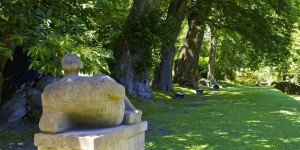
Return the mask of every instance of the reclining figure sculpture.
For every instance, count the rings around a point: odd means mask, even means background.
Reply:
[[[134,107],[126,96],[124,87],[109,76],[101,74],[95,75],[90,77],[78,76],[79,71],[84,67],[79,57],[74,54],[68,53],[62,59],[62,67],[64,71],[64,78],[61,79],[46,86],[42,95],[42,101],[43,113],[39,123],[40,131],[46,133],[60,133],[69,130],[86,128],[113,127],[122,124],[133,124],[141,121],[142,112]]]

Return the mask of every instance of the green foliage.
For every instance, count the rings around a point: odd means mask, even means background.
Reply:
[[[82,45],[76,45],[72,44],[75,43],[71,37],[67,35],[66,37],[57,36],[49,37],[45,40],[35,44],[35,45],[28,50],[27,55],[32,56],[33,60],[30,66],[30,68],[41,71],[41,72],[54,74],[58,73],[62,74],[61,70],[62,70],[60,62],[63,55],[70,52],[78,54],[81,59],[84,63],[84,69],[81,71],[85,74],[93,74],[101,72],[104,73],[109,73],[105,59],[111,57],[110,53],[106,52],[100,47],[90,47]]]
[[[110,53],[105,46],[109,43],[115,34],[121,30],[121,25],[124,21],[130,4],[128,1],[121,1],[107,2],[94,0],[90,1],[83,0],[77,1],[64,1],[59,0],[49,1],[37,1],[29,0],[15,1],[3,0],[0,4],[0,26],[3,27],[0,31],[0,43],[8,43],[10,49],[17,45],[21,46],[25,49],[26,53],[32,57],[32,62],[30,67],[41,72],[55,74],[60,73],[60,59],[62,55],[68,52],[72,52],[81,56],[84,64],[86,67],[82,72],[90,74],[101,72],[108,73],[107,66],[104,59],[111,57]]]
[[[256,74],[252,71],[248,69],[245,70],[245,69],[237,73],[236,81],[244,85],[255,86],[257,82],[258,84],[259,80]]]
[[[289,45],[291,41],[291,34],[294,28],[294,24],[299,16],[299,12],[297,12],[297,4],[294,2],[289,0],[269,1],[255,1],[251,0],[249,1],[236,1],[221,3],[214,3],[213,7],[217,12],[211,18],[208,23],[220,29],[226,29],[238,35],[238,41],[234,40],[235,43],[230,43],[240,45],[238,44],[243,43],[243,47],[252,49],[253,53],[246,56],[252,60],[254,65],[261,61],[269,66],[277,66],[279,63],[286,62],[286,59],[289,55]],[[229,33],[226,33],[222,36],[226,37]]]
[[[160,42],[162,37],[160,37],[160,33],[161,33],[163,29],[162,22],[163,24],[163,19],[161,18],[162,14],[162,12],[161,12],[156,9],[146,9],[148,10],[142,13],[139,13],[136,15],[131,19],[129,19],[124,28],[124,36],[126,36],[131,39],[132,43],[133,42],[131,51],[132,50],[134,52],[139,50],[140,47],[137,46],[139,46],[141,42],[151,46],[153,46],[149,48],[153,48],[158,45],[153,45]]]
[[[141,58],[138,58],[134,60],[133,66],[137,72],[150,71],[155,65],[159,57],[160,53],[159,51],[162,43],[166,42],[172,39],[170,35],[169,28],[164,28],[170,24],[162,18],[163,14],[162,12],[155,8],[150,8],[142,13],[138,13],[133,17],[126,22],[123,33],[123,37],[129,39],[130,43],[130,52],[133,56],[141,54]]]
[[[12,51],[9,49],[5,47],[0,45],[0,55],[1,55],[10,59],[11,60],[13,60]]]
[[[43,114],[39,111],[35,109],[33,109],[28,113],[27,114],[24,118],[25,121],[27,122],[34,123],[38,124],[40,119],[42,115]]]
[[[41,42],[37,43],[32,47],[28,50],[27,55],[33,58],[33,60],[29,68],[32,69],[38,70],[42,72],[49,73],[56,75],[57,72],[61,74],[62,74],[61,70],[60,59],[65,53],[69,51],[73,48],[69,42],[65,43],[64,37],[53,36],[48,38]],[[54,58],[52,57],[55,56]]]
[[[206,78],[207,76],[208,68],[207,67],[208,61],[208,57],[200,57],[199,60],[198,64],[198,68],[199,74],[201,78]]]
[[[292,35],[292,44],[290,48],[290,52],[292,54],[287,59],[285,63],[280,63],[282,64],[278,65],[277,70],[280,74],[280,76],[289,76],[290,78],[289,80],[294,83],[299,83],[300,79],[300,68],[299,70],[300,62],[300,54],[299,49],[300,51],[300,30],[298,29],[293,32]],[[298,24],[297,26],[299,26]]]
[[[216,73],[215,77],[218,79],[223,80],[227,79],[231,80],[235,80],[236,78],[236,71],[241,69],[242,68],[249,68],[253,70],[257,69],[259,64],[261,63],[261,59],[259,55],[257,55],[257,52],[253,49],[252,48],[250,43],[242,40],[242,38],[238,33],[229,31],[230,30],[222,29],[224,30],[219,30],[219,39],[217,51],[216,64]]]

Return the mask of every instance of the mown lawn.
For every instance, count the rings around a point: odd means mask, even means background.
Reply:
[[[149,128],[146,134],[146,150],[182,150],[186,149],[197,150],[203,149],[228,150],[257,150],[262,149],[295,150],[300,148],[300,102],[271,87],[247,87],[242,86],[238,87],[230,87],[216,91],[206,88],[205,91],[205,96],[199,96],[195,94],[194,90],[176,87],[176,91],[179,91],[187,93],[185,101],[179,101],[172,98],[173,94],[156,92],[154,101],[150,102],[133,101],[135,106],[143,111],[143,120],[147,120]]]
[[[150,102],[132,100],[135,106],[143,111],[143,120],[147,120],[149,128],[146,134],[146,150],[199,150],[203,149],[208,150],[253,150],[268,149],[272,150],[276,149],[281,150],[296,150],[300,148],[300,102],[271,87],[230,87],[217,91],[204,87],[205,91],[205,96],[200,96],[196,95],[194,90],[175,86],[175,92],[186,92],[186,96],[185,101],[179,101],[174,99],[172,93],[164,93],[156,91],[154,100]],[[26,131],[22,132],[6,131],[0,129],[0,150],[5,150],[12,144],[16,145],[23,144],[27,139],[33,140],[33,134],[38,131]]]

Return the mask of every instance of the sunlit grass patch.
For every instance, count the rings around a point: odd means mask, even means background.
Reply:
[[[284,149],[291,150],[300,148],[300,102],[293,99],[281,92],[270,87],[250,87],[240,86],[230,87],[225,89],[221,88],[217,91],[207,87],[199,87],[204,89],[205,96],[196,95],[195,90],[176,86],[178,87],[173,88],[177,91],[186,93],[185,101],[179,101],[174,99],[171,94],[156,96],[152,103],[141,103],[134,101],[135,105],[139,108],[143,110],[143,120],[148,120],[151,125],[146,134],[146,149],[161,150],[166,150],[170,149],[177,150],[190,149],[194,150],[207,149],[226,149],[234,150],[247,149],[251,150],[256,149]],[[155,135],[150,133],[155,131]],[[166,133],[164,129],[168,129]]]

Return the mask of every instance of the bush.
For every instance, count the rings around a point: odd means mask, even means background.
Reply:
[[[300,94],[300,86],[290,82],[278,82],[280,83],[275,83],[275,86],[274,87],[285,93],[290,94]]]

